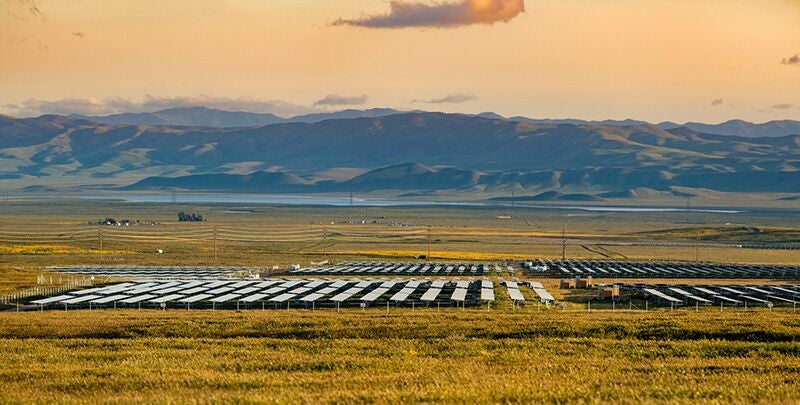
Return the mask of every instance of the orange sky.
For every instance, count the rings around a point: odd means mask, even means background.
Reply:
[[[759,121],[788,118],[800,120],[800,64],[781,64],[781,60],[800,53],[800,0],[592,0],[524,1],[525,12],[504,23],[467,25],[454,28],[418,28],[388,29],[333,25],[334,21],[388,13],[389,5],[385,0],[69,0],[0,0],[0,113],[19,114],[26,100],[94,99],[104,109],[108,98],[122,98],[137,104],[147,95],[156,98],[186,97],[233,98],[281,102],[281,114],[288,115],[314,109],[314,102],[328,95],[367,96],[367,102],[353,108],[384,107],[469,112],[495,111],[502,114],[534,117],[617,118],[714,122],[735,118]],[[471,95],[462,103],[429,103],[418,101],[443,98],[448,95]],[[34,4],[43,15],[29,11]]]

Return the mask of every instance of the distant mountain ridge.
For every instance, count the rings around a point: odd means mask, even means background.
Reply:
[[[405,113],[420,113],[425,111],[403,111],[387,108],[376,108],[363,110],[351,109],[339,111],[315,113],[286,118],[268,113],[256,113],[237,111],[227,111],[202,107],[177,107],[154,112],[136,113],[126,113],[102,116],[71,115],[70,118],[81,119],[99,123],[126,125],[156,125],[212,127],[220,128],[255,127],[281,123],[315,123],[330,119],[376,118]],[[632,126],[650,125],[666,130],[684,127],[701,133],[745,137],[778,137],[792,135],[800,135],[800,121],[784,120],[761,123],[753,123],[741,120],[732,120],[717,124],[690,122],[680,124],[668,121],[655,124],[635,119],[594,121],[577,119],[537,119],[519,116],[507,118],[493,112],[485,112],[475,115],[482,118],[513,121],[537,125],[548,124]]]
[[[125,113],[102,116],[71,115],[70,118],[79,119],[106,124],[129,125],[154,125],[208,127],[222,128],[255,127],[281,123],[314,123],[330,119],[375,118],[400,113],[400,111],[386,108],[379,108],[364,110],[351,109],[333,112],[326,112],[301,115],[289,118],[283,118],[270,113],[256,113],[237,111],[227,111],[202,107],[177,107],[154,112],[132,113]]]
[[[222,128],[186,126],[105,124],[53,115],[27,119],[0,118],[0,178],[15,186],[75,184],[107,184],[113,187],[135,184],[142,188],[168,187],[228,191],[308,190],[312,192],[396,190],[402,192],[449,190],[465,193],[480,192],[504,193],[514,190],[531,195],[557,190],[564,195],[608,193],[619,196],[647,194],[643,188],[666,192],[677,186],[739,192],[795,192],[800,189],[800,136],[746,138],[702,133],[683,127],[666,130],[649,124],[616,125],[519,122],[472,115],[418,112],[346,119],[329,119],[313,123],[281,123],[255,127]],[[321,181],[318,173],[334,169],[349,170],[355,176]]]

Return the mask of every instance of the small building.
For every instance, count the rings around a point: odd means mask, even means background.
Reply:
[[[576,278],[576,288],[585,289],[592,288],[594,284],[591,276],[588,276],[584,278]]]
[[[620,299],[620,289],[618,285],[604,285],[600,284],[602,285],[598,285],[598,299],[604,300],[609,299],[616,301]]]
[[[560,282],[560,288],[563,289],[575,289],[577,285],[577,280],[572,278],[568,278],[566,279],[561,279]]]

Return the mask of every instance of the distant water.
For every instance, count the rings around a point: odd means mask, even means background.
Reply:
[[[255,204],[319,205],[328,206],[376,206],[380,207],[405,206],[441,206],[490,207],[494,206],[511,207],[506,203],[463,202],[447,201],[424,201],[397,199],[380,199],[356,198],[329,196],[268,195],[264,194],[196,194],[182,193],[175,196],[177,203],[220,203]],[[575,210],[594,212],[641,212],[645,213],[660,212],[688,212],[730,214],[740,214],[744,210],[724,209],[657,207],[616,206],[588,205],[533,205],[518,203],[517,207],[544,209]],[[153,203],[172,203],[172,195],[166,194],[126,194],[108,195],[79,196],[83,199],[99,200],[108,199],[118,199],[132,202]]]

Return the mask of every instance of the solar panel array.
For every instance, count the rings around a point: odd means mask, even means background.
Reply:
[[[744,265],[701,263],[659,262],[600,261],[580,260],[540,260],[538,262],[540,266],[546,266],[549,272],[564,277],[580,277],[591,276],[595,278],[753,278],[792,279],[800,277],[800,267],[794,266],[772,265]]]
[[[320,267],[306,268],[291,270],[289,274],[296,275],[381,275],[408,276],[412,275],[427,276],[478,276],[494,271],[499,274],[501,270],[499,265],[479,264],[433,263],[386,263],[364,262],[346,262],[340,264]]]
[[[784,305],[795,306],[800,304],[800,286],[796,285],[645,285],[623,285],[622,289],[629,292],[641,294],[648,298],[674,305],[735,305],[739,306],[750,305],[762,305],[770,307],[777,305]]]
[[[519,289],[519,285],[517,281],[506,281],[500,278],[500,282],[506,286],[508,295],[512,302],[522,302],[526,300],[523,295]]]
[[[362,279],[357,278],[341,279],[288,279],[274,278],[269,279],[229,280],[147,280],[127,282],[75,291],[57,296],[39,299],[29,302],[41,308],[80,308],[117,307],[160,308],[164,307],[191,308],[261,308],[366,306],[375,305],[409,306],[442,305],[477,305],[480,300],[487,300],[481,293],[482,283],[471,279],[435,279],[380,278]]]
[[[243,273],[255,272],[256,270],[252,268],[242,267],[223,267],[191,266],[74,266],[70,267],[54,267],[47,270],[58,273],[116,277],[127,278],[174,278],[178,279],[187,278],[216,278],[230,276]]]

